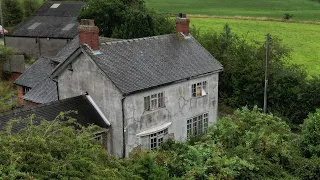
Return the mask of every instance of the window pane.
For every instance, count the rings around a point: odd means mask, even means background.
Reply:
[[[192,97],[196,97],[196,84],[192,84]]]
[[[150,96],[146,96],[148,97],[144,97],[144,104],[145,110],[148,110],[146,111],[150,110]]]
[[[159,93],[158,96],[158,107],[164,107],[164,97],[163,93]]]
[[[202,95],[201,91],[201,87],[197,87],[196,91],[196,95],[197,97]]]
[[[152,99],[151,102],[151,109],[156,109],[157,107],[157,99]]]

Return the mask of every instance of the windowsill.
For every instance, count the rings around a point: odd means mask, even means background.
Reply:
[[[209,95],[207,94],[203,96],[192,97],[192,99],[195,99],[205,97]]]
[[[162,107],[155,109],[146,111],[146,109],[143,114],[146,115],[144,114],[149,114],[155,112],[159,110],[161,110],[167,107],[166,106]]]

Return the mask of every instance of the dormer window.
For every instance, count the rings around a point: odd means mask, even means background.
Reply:
[[[144,97],[144,106],[146,111],[148,111],[164,107],[165,106],[164,99],[164,92],[160,92],[162,93],[153,94],[149,96]]]
[[[207,81],[202,81],[204,82],[200,82],[198,83],[192,84],[192,97],[199,97],[207,95]]]

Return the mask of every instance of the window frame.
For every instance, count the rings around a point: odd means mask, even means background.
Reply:
[[[146,111],[150,111],[158,109],[165,107],[165,92],[160,92],[158,93],[152,94],[148,96],[145,96],[144,99],[144,110]]]
[[[23,86],[23,95],[27,94],[31,89],[30,87]]]
[[[162,130],[151,134],[147,136],[149,136],[149,149],[151,150],[155,150],[160,147],[163,142],[167,139],[166,136],[167,134],[168,136],[168,128],[166,128]]]
[[[207,83],[208,85],[207,81],[200,81],[202,82],[194,83],[191,85],[191,96],[194,97],[199,97],[206,96],[208,94],[207,87]]]
[[[209,115],[208,112],[207,112],[200,114],[191,118],[188,118],[187,121],[187,138],[194,137],[198,136],[204,133],[206,133],[209,125],[208,116]]]

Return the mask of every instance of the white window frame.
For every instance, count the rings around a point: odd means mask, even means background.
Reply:
[[[149,135],[149,138],[150,150],[155,150],[160,147],[162,143],[166,140],[166,136],[168,133],[168,128],[164,129],[163,130]]]
[[[191,96],[194,97],[200,97],[204,96],[208,94],[207,91],[207,81],[203,81],[201,82],[195,83],[191,85]]]
[[[162,92],[154,94],[144,97],[144,110],[146,111],[150,111],[160,108],[165,107],[165,103],[164,98],[165,100],[165,96],[164,92]]]
[[[201,114],[191,118],[187,119],[187,136],[188,138],[200,135],[207,132],[208,126],[208,112]]]

